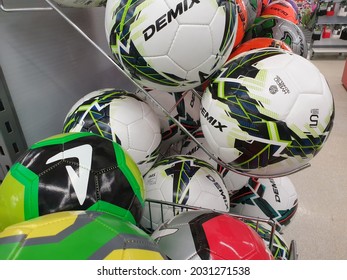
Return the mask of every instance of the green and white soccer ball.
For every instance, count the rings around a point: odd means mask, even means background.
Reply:
[[[157,159],[159,152],[159,146],[161,142],[161,135],[159,119],[150,106],[135,95],[124,90],[110,89],[100,89],[92,92],[86,95],[76,102],[67,114],[64,123],[64,132],[89,132],[97,134],[114,141],[121,145],[130,155],[135,161],[143,175],[148,171]]]
[[[144,181],[147,200],[155,200],[187,206],[199,207],[226,212],[229,212],[229,196],[227,190],[221,177],[208,163],[191,156],[170,156],[163,159],[156,163],[144,177]],[[165,204],[161,206],[160,204],[146,202],[144,212],[141,221],[141,226],[149,230],[154,230],[163,222],[171,218],[175,215],[188,209],[179,207],[174,208]]]
[[[214,154],[228,165],[249,175],[272,177],[283,176],[304,167],[324,146],[333,127],[334,111],[334,104],[333,97],[325,78],[316,66],[308,60],[298,55],[283,50],[270,48],[250,51],[229,61],[215,76],[203,95],[200,121],[203,133]]]
[[[168,1],[158,0],[108,0],[106,5],[105,22],[106,36],[116,63],[134,80],[143,86],[171,92],[183,91],[197,87],[224,64],[233,48],[236,36],[237,24],[236,3],[232,0],[211,0],[207,1],[195,0],[172,0]]]

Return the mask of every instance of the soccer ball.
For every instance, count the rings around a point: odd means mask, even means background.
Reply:
[[[235,0],[236,4],[238,19],[237,29],[235,42],[234,44],[234,48],[240,44],[242,42],[243,38],[244,35],[248,27],[248,20],[247,7],[244,0]],[[247,0],[247,4],[248,3],[250,2]]]
[[[123,90],[111,89],[100,89],[92,92],[83,97],[75,103],[67,115],[64,122],[64,132],[91,132],[112,140],[118,143],[127,151],[137,164],[143,176],[148,171],[157,159],[159,152],[159,146],[161,142],[160,124],[157,116],[151,108],[143,101],[135,95]]]
[[[104,213],[93,211],[66,211],[64,212],[52,213],[10,226],[0,233],[0,259],[3,260],[162,260],[166,257],[160,253],[160,249],[146,233],[131,223],[122,220],[108,213]]]
[[[38,142],[30,147],[10,169],[0,187],[0,231],[7,226],[50,213],[74,210],[92,210],[110,213],[133,223],[138,223],[142,215],[144,204],[144,188],[142,176],[136,164],[121,146],[114,142],[95,134],[79,132],[56,135]]]
[[[224,183],[228,191],[229,192],[237,190],[244,186],[248,182],[249,176],[239,174],[225,167],[216,161],[207,154],[201,147],[202,145],[206,150],[210,152],[210,148],[205,138],[201,129],[197,129],[192,135],[199,143],[199,145],[194,141],[190,138],[186,139],[182,144],[181,153],[183,155],[192,156],[207,162],[212,165],[215,170],[222,176]]]
[[[208,163],[189,156],[173,156],[164,158],[154,165],[152,169],[144,176],[144,181],[147,200],[156,200],[183,205],[193,206],[227,212],[229,211],[229,196],[225,186],[221,177]],[[145,228],[151,230],[155,229],[162,223],[178,213],[186,210],[186,208],[174,207],[163,205],[163,211],[159,204],[150,204],[146,203],[141,224]]]
[[[203,133],[213,153],[223,161],[233,168],[250,175],[272,177],[283,176],[304,167],[323,147],[332,129],[334,116],[334,106],[333,97],[325,78],[314,64],[301,56],[276,48],[250,51],[231,60],[218,72],[203,95],[200,121]]]
[[[242,188],[231,193],[230,200],[230,213],[257,218],[272,219],[276,224],[276,229],[280,232],[291,222],[298,208],[298,196],[295,188],[289,177],[285,176],[271,179],[269,178],[249,178],[248,183],[242,187]]]
[[[289,247],[287,243],[283,237],[279,232],[275,230],[273,234],[273,242],[271,250],[271,252],[275,260],[289,260],[291,256],[290,255],[290,251]],[[266,223],[259,222],[255,222],[250,220],[245,220],[245,223],[256,231],[264,241],[267,247],[269,247],[270,246],[271,234],[272,229],[270,225]]]
[[[142,86],[172,92],[183,91],[195,88],[205,81],[209,76],[219,69],[226,60],[234,45],[237,27],[237,21],[236,6],[234,0],[212,0],[208,1],[194,0],[145,0],[141,1],[125,0],[108,0],[106,5],[105,18],[105,24],[106,36],[116,63],[135,81]]]
[[[146,90],[150,96],[158,102],[164,109],[170,113],[170,117],[165,114],[162,110],[140,91],[136,93],[147,102],[155,112],[159,118],[162,137],[162,141],[160,145],[160,150],[163,155],[170,146],[186,138],[186,133],[171,119],[173,118],[179,122],[184,128],[190,132],[192,132],[200,126],[200,104],[201,106],[200,98],[191,90],[183,92],[169,92],[146,88]]]
[[[300,27],[294,23],[290,21],[280,17],[274,16],[263,16],[256,18],[253,25],[248,29],[244,36],[243,43],[253,38],[264,37],[268,38],[272,38],[283,41],[285,43],[291,48],[294,53],[306,58],[308,53],[308,47],[306,39],[304,34]]]
[[[298,14],[300,13],[298,5],[297,6],[296,0],[284,0],[289,3],[297,14]]]
[[[64,7],[77,8],[83,8],[98,7],[105,6],[107,1],[108,0],[53,0],[54,2],[60,6]]]
[[[230,55],[228,59],[228,60],[232,59],[241,54],[252,50],[264,48],[279,48],[287,51],[292,52],[291,48],[284,42],[276,39],[263,37],[257,37],[259,38],[254,38],[240,44]]]
[[[217,213],[212,211],[200,210],[195,210],[182,213],[174,217],[163,224],[154,231],[151,236],[158,245],[162,253],[172,260],[269,260],[273,259],[272,255],[259,235],[250,227],[243,222],[227,214]]]
[[[247,29],[249,28],[249,26],[253,24],[256,18],[260,16],[261,15],[262,7],[262,0],[243,0],[247,8],[249,19],[249,25]]]
[[[279,0],[277,1],[271,2],[269,5],[262,10],[261,16],[277,16],[283,18],[292,22],[297,25],[299,22],[297,13],[291,4],[285,0]]]

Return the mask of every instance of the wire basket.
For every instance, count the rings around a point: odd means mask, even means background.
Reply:
[[[168,207],[171,208],[173,216],[179,215],[181,213],[186,211],[205,210],[228,215],[234,218],[236,218],[246,223],[250,223],[254,224],[254,228],[252,227],[259,235],[262,225],[266,224],[269,228],[270,235],[266,237],[266,241],[268,241],[268,247],[271,252],[273,248],[276,230],[276,224],[274,220],[270,219],[266,219],[241,215],[238,215],[230,213],[193,206],[178,204],[159,200],[151,199],[147,199],[145,202],[148,208],[150,229],[142,227],[141,228],[149,234],[153,233],[152,227],[153,229],[153,220],[152,216],[153,206],[159,206],[160,212],[161,222],[163,223],[166,221],[164,217],[164,207]],[[297,248],[296,241],[292,240],[288,249],[288,260],[297,260],[298,258]]]
[[[0,0],[0,9],[4,12],[30,12],[55,11],[63,18],[103,55],[121,72],[144,94],[148,99],[151,102],[156,106],[168,117],[193,141],[213,160],[222,167],[226,169],[242,175],[247,175],[227,163],[223,162],[204,146],[177,120],[172,116],[172,112],[181,100],[178,100],[176,104],[171,108],[167,110],[157,101],[141,86],[134,81],[113,59],[70,19],[50,0],[44,0],[49,6],[37,7],[8,8],[4,5],[4,1]],[[243,221],[250,221],[255,223],[257,231],[261,222],[269,225],[271,229],[271,233],[269,239],[269,248],[272,250],[276,227],[274,221],[270,219],[264,219],[244,216],[221,212],[221,213],[230,215]],[[163,208],[164,205],[171,207],[175,215],[183,211],[198,210],[207,210],[207,209],[196,207],[155,200],[145,200],[150,210],[152,204],[159,204],[161,209],[162,219],[164,223]],[[296,243],[294,240],[290,242],[289,255],[289,259],[293,260],[298,258]],[[297,172],[310,166],[311,164],[307,163],[290,172],[282,174],[278,174],[276,177],[289,175]],[[201,93],[193,89],[191,91],[195,96],[201,100]],[[258,175],[256,176],[260,178],[268,178],[268,176]],[[183,93],[181,98],[182,100],[188,91]]]

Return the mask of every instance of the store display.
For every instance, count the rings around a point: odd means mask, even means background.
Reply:
[[[333,16],[335,13],[335,3],[332,1],[330,1],[327,6],[327,11],[326,15],[329,16]]]
[[[63,126],[63,132],[89,132],[97,134],[108,139],[112,140],[122,146],[129,154],[135,162],[143,175],[148,171],[157,159],[159,151],[159,146],[161,142],[161,133],[159,120],[157,116],[147,103],[143,101],[134,94],[124,90],[108,88],[110,89],[102,89],[94,91],[84,96],[75,103],[67,114]]]
[[[98,135],[85,132],[75,132],[56,135],[38,142],[30,147],[10,169],[0,187],[0,231],[11,225],[51,213],[74,210],[92,210],[111,213],[120,218],[136,224],[141,218],[144,205],[144,188],[142,176],[136,164],[120,145]]]
[[[347,1],[343,0],[336,0],[332,1],[321,1],[316,11],[317,15],[313,24],[313,28],[312,41],[310,45],[309,54],[309,59],[313,58],[315,53],[336,53],[341,54],[347,52],[347,46],[345,42],[344,43],[345,37],[343,30],[344,27],[347,23]]]
[[[346,17],[347,15],[347,1],[341,1],[339,4],[338,9],[337,16],[340,17]]]
[[[286,175],[303,170],[324,146],[333,127],[334,113],[334,100],[324,77],[316,67],[307,60],[307,42],[301,29],[293,22],[297,16],[295,2],[248,0],[203,1],[187,0],[106,0],[53,0],[61,7],[105,7],[105,42],[112,56],[102,52],[137,88],[136,93],[114,88],[96,90],[86,95],[76,102],[67,114],[63,126],[64,133],[43,140],[30,147],[11,168],[0,187],[0,259],[100,259],[224,259],[243,260],[254,259],[285,260],[298,258],[280,235],[296,214],[299,199],[294,186]],[[315,26],[316,41],[331,40],[344,40],[347,30],[342,23],[327,22]],[[70,246],[45,243],[48,228],[47,224],[56,224],[57,233],[68,228],[76,243]],[[331,19],[343,16],[344,4],[330,1],[321,4],[320,13]],[[110,236],[117,241],[109,246],[103,238],[92,240],[96,233]],[[32,235],[39,236],[38,245],[34,250],[30,245]],[[85,229],[74,226],[82,220]],[[274,7],[276,16],[266,13]],[[103,244],[107,251],[97,251]],[[12,250],[17,250],[20,254],[13,256]],[[275,5],[286,7],[283,11]]]

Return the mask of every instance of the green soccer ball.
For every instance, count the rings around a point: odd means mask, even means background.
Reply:
[[[0,260],[161,260],[165,258],[161,253],[157,244],[143,231],[128,221],[124,221],[113,215],[106,213],[91,211],[65,211],[46,215],[27,221],[10,226],[0,233]]]
[[[136,224],[141,219],[144,203],[144,189],[142,176],[136,164],[120,145],[98,135],[86,132],[73,133],[59,134],[43,140],[30,147],[10,169],[0,187],[0,231],[10,225],[55,212],[77,210],[91,210],[111,213],[120,218]]]

